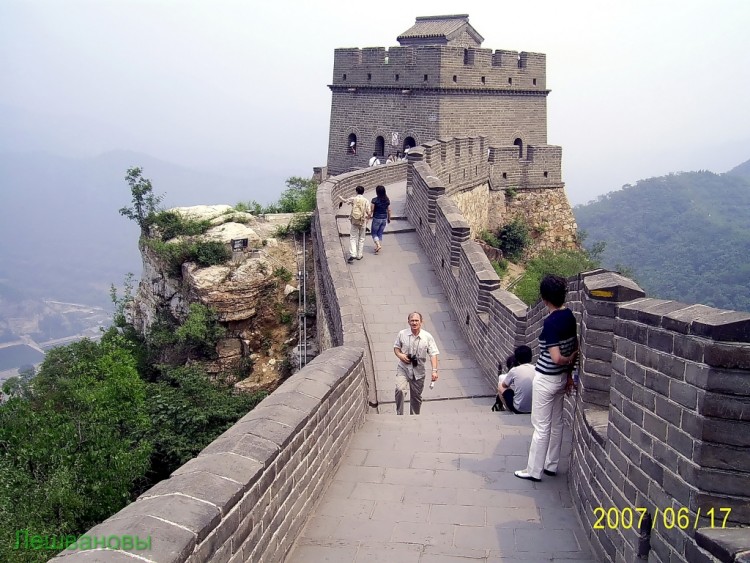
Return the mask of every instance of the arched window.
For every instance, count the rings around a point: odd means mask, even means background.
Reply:
[[[414,148],[416,145],[416,143],[413,137],[405,137],[403,144],[403,148],[405,152],[408,149]]]
[[[379,156],[384,156],[384,148],[385,144],[384,139],[382,136],[377,136],[375,142],[375,153]]]
[[[348,136],[347,145],[347,153],[357,155],[357,139],[356,134],[352,133]]]
[[[523,158],[523,142],[520,138],[516,138],[513,144],[517,146],[518,146],[519,152],[518,158],[520,159]]]

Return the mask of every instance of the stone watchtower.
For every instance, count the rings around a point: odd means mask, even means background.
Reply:
[[[415,24],[398,37],[399,47],[345,48],[335,50],[332,90],[332,103],[327,165],[329,174],[334,175],[366,166],[374,151],[381,157],[439,138],[476,136],[486,136],[489,146],[510,148],[514,158],[524,160],[533,156],[526,150],[529,145],[547,145],[546,66],[544,54],[480,48],[484,38],[468,22],[468,15],[417,17]],[[561,187],[559,158],[544,163],[544,182]]]

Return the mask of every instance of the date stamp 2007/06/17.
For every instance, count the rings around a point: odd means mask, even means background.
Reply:
[[[602,507],[595,507],[593,511],[595,520],[593,524],[593,530],[618,529],[632,529],[641,530],[644,525],[652,529],[659,526],[669,529],[677,528],[682,530],[695,529],[699,527],[725,528],[727,520],[731,512],[731,508],[711,508],[702,513],[700,507],[693,516],[685,506],[677,509],[670,507],[663,509],[656,508],[652,517],[647,508],[641,507],[632,508],[628,507],[621,508],[611,507],[606,509]],[[705,519],[702,523],[701,516]]]

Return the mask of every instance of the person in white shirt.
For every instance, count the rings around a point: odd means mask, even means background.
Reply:
[[[517,365],[510,370],[498,387],[498,392],[508,410],[515,414],[527,414],[531,412],[532,402],[532,391],[535,374],[535,369],[532,363],[532,350],[527,346],[523,345],[515,348],[514,355]]]
[[[425,366],[428,355],[432,366],[431,381],[435,382],[438,378],[438,356],[439,352],[434,337],[429,333],[421,328],[423,320],[421,313],[415,311],[408,315],[409,328],[400,331],[394,343],[394,352],[399,360],[396,371],[396,388],[395,393],[396,411],[398,415],[403,415],[404,395],[408,388],[410,399],[410,414],[419,415],[422,402],[422,393],[425,381]]]
[[[370,158],[369,162],[369,166],[371,167],[376,166],[381,164],[379,159],[377,155],[378,154],[374,152],[372,157]]]

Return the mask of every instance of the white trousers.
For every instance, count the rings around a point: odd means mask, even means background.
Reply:
[[[363,255],[364,244],[366,232],[366,223],[360,226],[352,224],[350,232],[350,258],[357,258],[361,259]]]
[[[557,472],[561,449],[563,429],[563,409],[567,374],[556,376],[548,376],[537,372],[533,382],[533,390],[531,420],[534,430],[531,442],[526,472],[533,477],[539,479],[544,469],[553,472]]]

